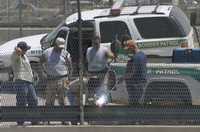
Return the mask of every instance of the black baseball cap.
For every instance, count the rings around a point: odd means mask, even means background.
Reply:
[[[18,43],[17,46],[19,48],[25,51],[30,49],[31,47],[27,45],[27,43],[23,41],[22,41]]]

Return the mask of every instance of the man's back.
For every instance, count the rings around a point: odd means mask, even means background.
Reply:
[[[146,81],[147,67],[146,69],[147,58],[145,54],[142,52],[141,51],[137,52],[128,62],[127,65],[127,69],[126,73],[129,74],[130,74],[130,78],[128,79],[132,82],[133,81],[137,83],[143,82]]]

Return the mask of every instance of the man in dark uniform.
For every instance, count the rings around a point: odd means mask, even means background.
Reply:
[[[144,86],[145,86],[147,79],[146,80],[147,70],[146,66],[147,60],[147,58],[145,54],[141,51],[139,49],[135,41],[133,40],[129,40],[126,42],[125,49],[128,53],[133,54],[133,55],[130,59],[127,64],[126,73],[125,77],[127,90],[129,98],[129,100],[128,98],[129,104],[138,104],[142,95]]]

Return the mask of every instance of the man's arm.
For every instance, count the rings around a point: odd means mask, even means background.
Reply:
[[[43,53],[41,57],[40,58],[40,62],[43,70],[42,70],[44,74],[47,74],[46,69],[46,64],[47,62],[45,54]]]
[[[69,72],[69,79],[72,75],[72,64],[71,57],[69,53],[68,52],[65,58],[65,62],[68,68]]]
[[[17,68],[19,63],[20,63],[20,57],[22,53],[21,49],[16,47],[13,52],[11,56],[11,66],[13,71],[14,71],[18,70],[15,68]]]
[[[20,60],[20,56],[22,55],[22,50],[20,48],[16,47],[14,50],[14,51],[11,57],[12,61],[17,62]]]

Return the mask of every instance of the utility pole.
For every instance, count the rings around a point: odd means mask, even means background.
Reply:
[[[23,35],[23,31],[22,30],[23,26],[22,13],[24,6],[24,1],[22,0],[17,0],[17,7],[19,10],[19,36],[22,37]]]
[[[72,8],[71,5],[70,0],[66,0],[65,4],[66,8],[65,6],[66,10],[65,14],[67,17],[70,13],[71,14],[70,8],[71,9]]]
[[[38,7],[38,0],[35,0],[33,1],[35,6]]]
[[[9,0],[7,0],[7,22],[9,23],[10,22],[10,18],[9,11],[10,4]],[[8,32],[7,36],[7,40],[11,39],[10,38],[10,31],[8,29],[7,34]]]
[[[79,69],[79,73],[80,89],[80,122],[82,126],[84,123],[84,101],[83,103],[85,96],[84,89],[83,74],[83,70],[84,72],[83,67],[84,69],[83,64],[83,52],[82,48],[83,50],[82,45],[82,22],[81,13],[80,4],[80,0],[77,0],[78,17],[78,30],[79,34],[78,32],[79,37],[78,35],[79,43],[79,67],[80,65]]]

